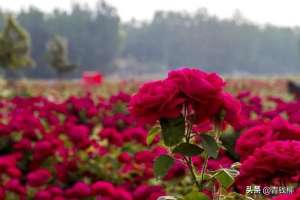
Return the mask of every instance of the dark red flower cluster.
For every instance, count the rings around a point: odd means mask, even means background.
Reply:
[[[300,108],[298,101],[285,102],[283,99],[276,97],[268,97],[264,100],[258,96],[254,96],[249,92],[241,93],[237,96],[241,100],[242,108],[242,112],[241,116],[242,122],[237,130],[241,131],[241,134],[238,138],[235,145],[235,152],[240,156],[241,162],[240,174],[235,185],[240,189],[241,192],[245,192],[245,187],[251,185],[282,186],[297,183],[299,178],[299,171],[297,157],[299,155],[300,133],[300,126],[298,122],[297,112],[299,112]],[[268,107],[263,105],[268,103]]]
[[[248,91],[239,93],[236,98],[224,91],[225,81],[215,73],[210,73],[195,69],[184,68],[170,72],[167,79],[145,83],[134,96],[123,92],[112,95],[108,99],[91,95],[81,96],[73,96],[61,102],[53,101],[43,97],[17,97],[0,101],[0,199],[69,200],[81,199],[126,200],[156,200],[159,196],[168,195],[167,192],[178,188],[171,184],[188,180],[183,178],[187,172],[187,167],[182,161],[181,155],[175,155],[175,163],[163,179],[169,184],[157,185],[153,173],[153,162],[158,156],[169,153],[167,149],[159,145],[159,135],[155,138],[150,146],[146,146],[148,127],[143,124],[152,124],[163,118],[176,118],[183,113],[184,108],[188,108],[195,121],[193,132],[201,133],[212,131],[215,125],[223,125],[227,123],[233,125],[233,129],[228,129],[220,138],[224,146],[220,149],[218,158],[208,160],[207,169],[213,171],[223,168],[228,168],[235,162],[241,161],[240,171],[233,188],[239,189],[241,193],[245,193],[245,187],[251,185],[281,186],[299,183],[300,162],[298,158],[300,153],[300,105],[299,100],[286,101],[282,98],[255,95]],[[295,194],[275,196],[274,200],[287,199],[298,200],[300,192],[296,189]],[[194,156],[191,160],[200,173],[204,160],[199,156]],[[222,136],[234,135],[228,144]],[[196,142],[200,142],[200,137],[196,136]],[[243,88],[240,84],[235,88]]]
[[[238,118],[240,110],[240,102],[228,93],[224,92],[225,81],[221,77],[214,73],[208,73],[197,69],[183,68],[183,69],[171,71],[166,79],[147,83],[142,86],[139,90],[132,98],[130,104],[130,108],[131,112],[136,119],[143,123],[149,123],[151,124],[162,118],[177,118],[182,112],[183,107],[185,104],[189,108],[191,108],[197,122],[200,123],[209,120],[217,121],[221,119],[231,124],[236,125],[238,122]]]
[[[101,98],[95,100],[89,95],[82,97],[71,97],[64,101],[59,103],[41,97],[25,98],[19,97],[2,101],[0,123],[0,200],[8,198],[13,199],[55,200],[74,199],[82,199],[93,198],[109,200],[154,200],[161,195],[165,195],[164,188],[150,184],[148,180],[153,179],[153,160],[158,156],[167,152],[163,147],[155,146],[145,151],[147,130],[142,126],[137,126],[131,115],[127,112],[127,106],[131,95],[121,92],[116,95],[112,95],[108,100]],[[168,175],[168,179],[176,178],[177,174],[182,175],[182,171],[174,169],[173,174]]]
[[[237,185],[242,191],[248,186],[257,184],[262,185],[268,186],[272,185],[279,186],[287,185],[289,183],[295,183],[299,182],[300,174],[300,161],[298,157],[300,153],[300,142],[296,141],[274,141],[267,144],[260,148],[257,148],[252,155],[247,158],[242,164],[240,170],[240,174],[237,180]]]

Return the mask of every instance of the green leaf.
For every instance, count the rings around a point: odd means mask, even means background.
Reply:
[[[203,149],[202,149],[196,145],[187,143],[182,143],[175,147],[175,150],[174,148],[173,153],[179,153],[189,157],[201,154],[203,151]]]
[[[152,128],[148,133],[146,140],[147,145],[150,145],[153,141],[156,136],[157,135],[159,134],[161,130],[160,127],[156,126]]]
[[[226,148],[226,152],[234,161],[238,161],[239,160],[239,156],[235,151],[235,145],[238,138],[239,138],[241,134],[240,132],[236,132],[230,131],[232,132],[224,133],[220,136],[220,141],[221,141],[223,146]]]
[[[212,136],[206,134],[202,134],[200,135],[201,139],[201,142],[202,146],[206,152],[208,156],[213,158],[216,159],[218,157],[219,147],[216,141]]]
[[[6,192],[5,200],[14,200],[19,199],[19,197],[16,193],[10,192]]]
[[[171,157],[167,155],[160,155],[154,162],[154,175],[159,178],[164,177],[167,173],[168,171],[172,166],[174,162],[174,159]]]
[[[254,199],[248,196],[245,196],[241,194],[234,192],[230,192],[232,193],[226,193],[228,194],[224,195],[222,199],[225,200],[254,200]]]
[[[178,118],[174,119],[161,119],[160,122],[162,130],[162,134],[165,146],[173,146],[181,142],[183,137],[184,137],[185,131],[185,121],[182,115]]]
[[[227,189],[228,188],[234,183],[234,178],[227,169],[220,169],[222,170],[218,172],[215,176],[215,178],[219,181],[223,188]]]
[[[209,198],[203,193],[195,191],[192,192],[188,194],[184,197],[184,200],[209,200]]]

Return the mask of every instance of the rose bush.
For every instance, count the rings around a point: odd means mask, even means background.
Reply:
[[[40,200],[89,199],[120,200],[155,200],[162,196],[172,196],[177,199],[189,200],[208,199],[298,199],[299,164],[300,106],[299,100],[265,95],[265,91],[272,89],[271,85],[255,80],[225,81],[217,74],[189,68],[184,68],[170,72],[164,80],[153,81],[143,84],[136,90],[137,82],[133,82],[130,87],[124,82],[117,87],[120,92],[99,96],[103,90],[92,89],[98,94],[88,93],[84,96],[82,93],[65,98],[62,92],[60,98],[43,95],[28,97],[17,96],[0,99],[0,200],[29,199]],[[293,194],[254,195],[246,192],[246,186],[291,186],[294,190]],[[79,88],[64,85],[61,91]],[[251,86],[251,91],[245,89],[247,84]],[[284,93],[281,86],[280,94]]]

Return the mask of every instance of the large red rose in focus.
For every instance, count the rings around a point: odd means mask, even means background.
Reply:
[[[168,79],[171,80],[175,81],[179,86],[181,91],[182,92],[188,97],[192,100],[199,102],[207,102],[207,101],[215,98],[219,95],[223,88],[225,84],[224,80],[221,77],[214,73],[207,73],[202,71],[198,69],[183,68],[183,69],[171,71],[168,75]]]
[[[215,73],[209,73],[196,69],[183,68],[182,69],[169,72],[167,79],[144,84],[132,98],[130,104],[130,110],[135,118],[144,123],[153,123],[157,120],[164,118],[175,118],[179,116],[182,111],[183,105],[187,105],[189,113],[193,116],[193,123],[201,123],[207,121],[212,121],[217,123],[220,125],[224,122],[230,123],[232,125],[237,125],[241,108],[239,101],[229,94],[223,91],[225,85],[225,81],[220,76]]]
[[[131,99],[129,108],[133,116],[137,118],[141,123],[149,123],[149,124],[153,123],[161,118],[175,118],[179,116],[182,110],[183,102],[184,104],[184,99],[179,96],[179,89],[175,82],[166,80],[155,81],[144,84],[134,96]]]
[[[222,104],[222,91],[226,82],[219,76],[215,73],[207,73],[198,69],[183,68],[183,69],[171,71],[168,75],[168,80],[171,80],[177,83],[178,87],[180,88],[180,92],[184,94],[188,102],[193,108],[195,110],[198,121],[203,121],[211,117],[216,114],[219,110]]]

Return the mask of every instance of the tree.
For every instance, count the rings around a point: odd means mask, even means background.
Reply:
[[[31,41],[30,36],[25,29],[21,27],[13,16],[9,15],[6,19],[6,23],[3,32],[0,32],[0,66],[5,69],[14,71],[17,69],[28,67],[34,65],[34,61],[32,59],[30,55]]]
[[[50,67],[54,68],[57,73],[58,76],[61,77],[65,74],[75,69],[76,65],[72,64],[70,64],[68,52],[68,45],[67,41],[64,37],[58,36],[56,36],[50,40],[47,44],[46,49],[46,55],[47,61]]]
[[[53,33],[51,33],[47,30],[48,26],[46,22],[47,19],[45,14],[40,10],[37,8],[33,7],[29,7],[28,9],[20,11],[17,16],[17,21],[29,32],[31,36],[35,40],[32,42],[31,51],[31,55],[34,59],[37,66],[40,66],[35,68],[31,70],[26,70],[26,76],[33,76],[41,78],[42,77],[48,76],[50,75],[52,71],[49,67],[44,67],[48,65],[45,61],[44,56],[45,43],[48,41]]]

